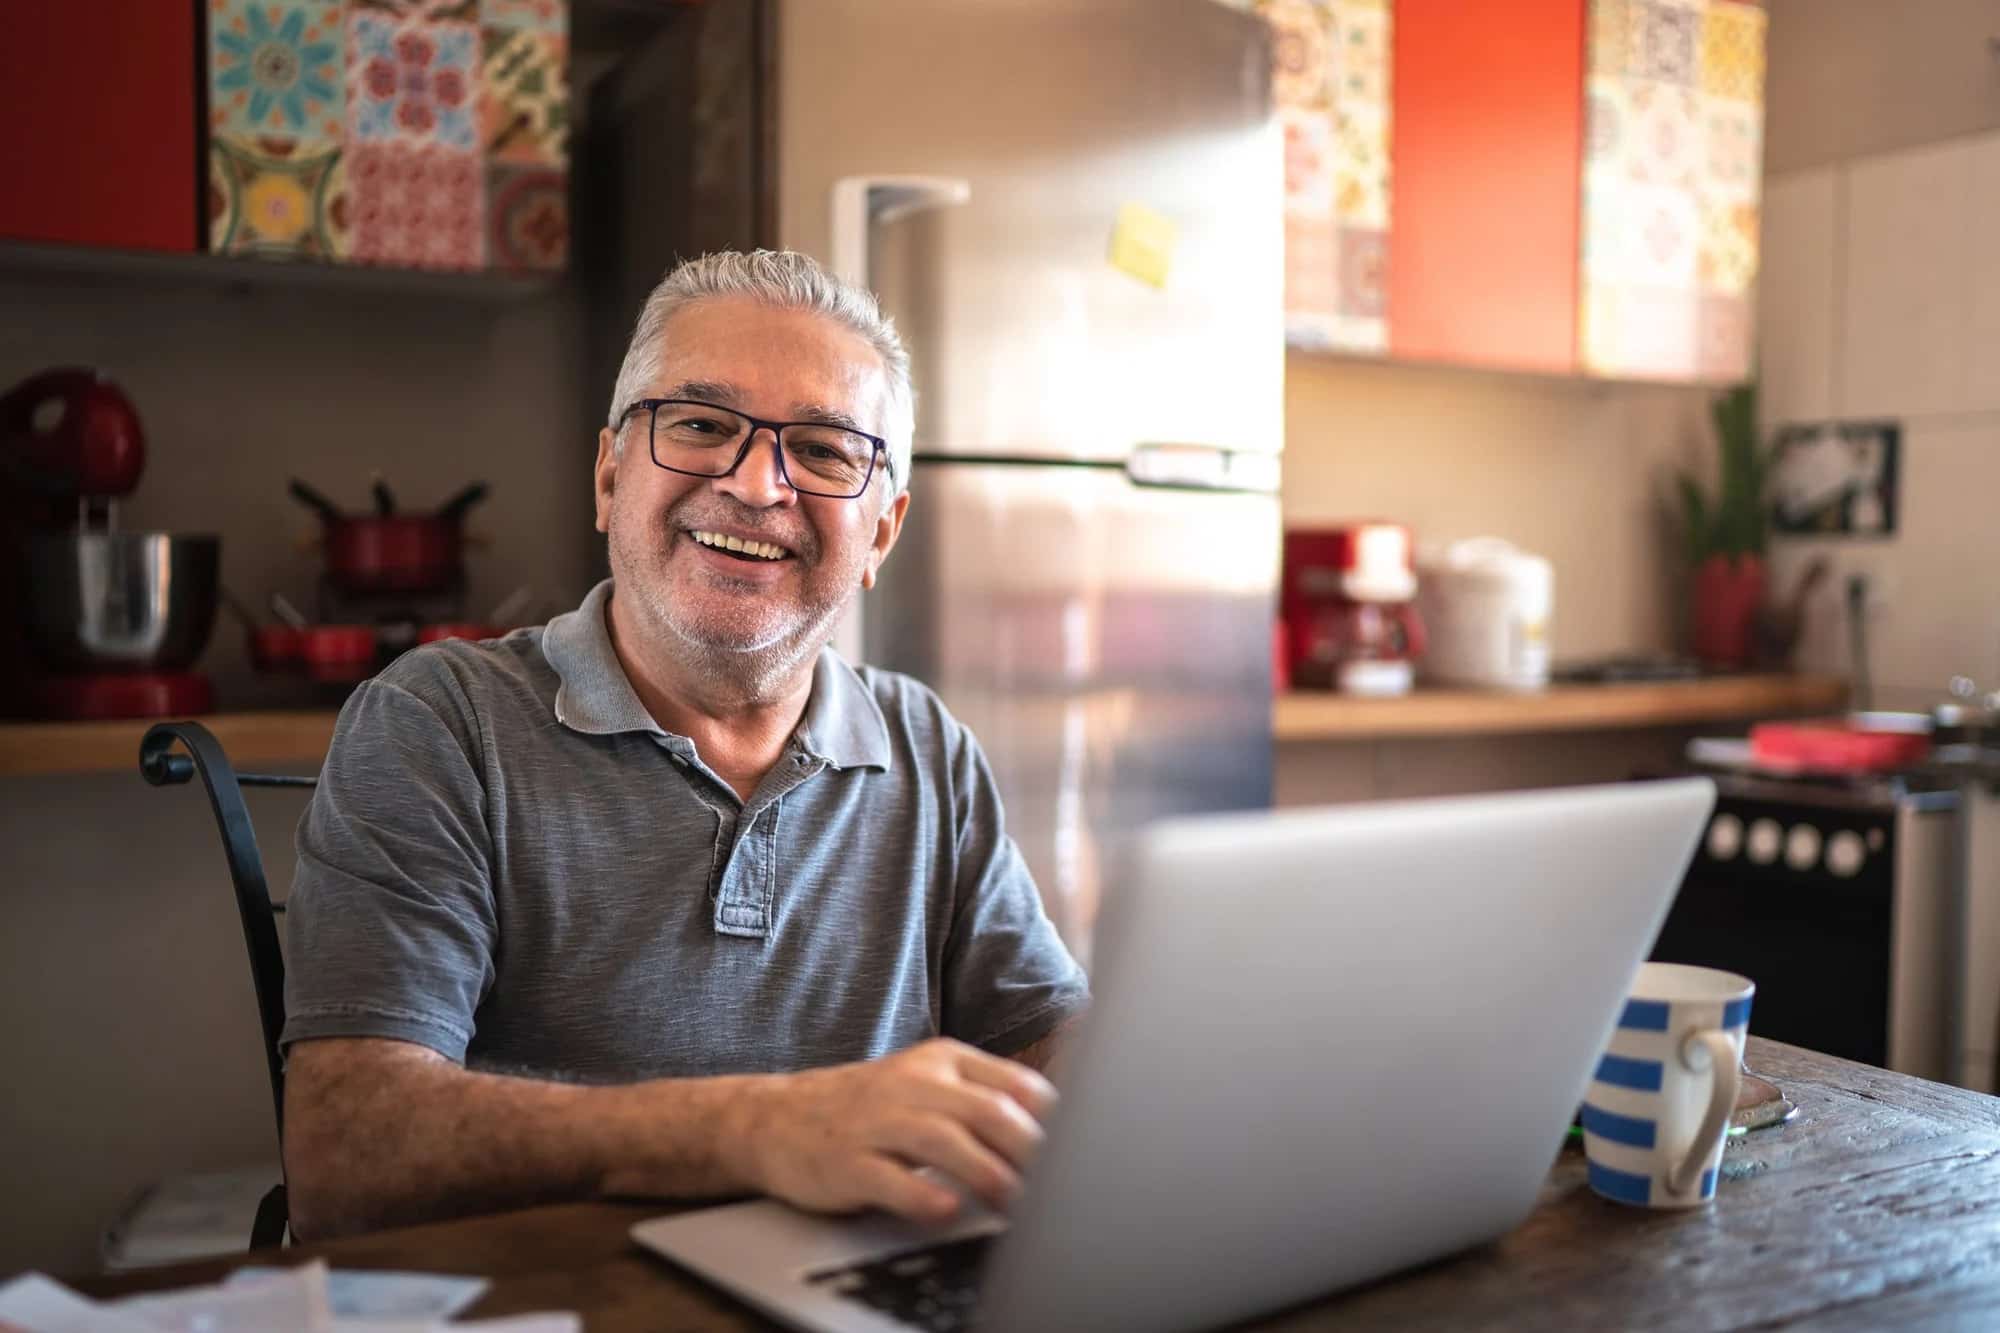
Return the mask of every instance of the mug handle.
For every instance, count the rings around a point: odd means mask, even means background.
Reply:
[[[1666,1184],[1672,1193],[1684,1196],[1693,1192],[1698,1185],[1701,1169],[1725,1132],[1740,1089],[1741,1073],[1735,1046],[1724,1032],[1712,1029],[1690,1033],[1680,1046],[1679,1057],[1683,1067],[1692,1072],[1700,1072],[1692,1057],[1697,1049],[1705,1047],[1710,1059],[1712,1079],[1709,1103],[1700,1127],[1682,1160],[1667,1175]]]

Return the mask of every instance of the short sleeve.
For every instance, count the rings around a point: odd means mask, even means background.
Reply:
[[[1015,843],[1005,832],[1001,800],[990,767],[971,734],[959,728],[960,745],[953,757],[958,875],[953,921],[945,952],[943,1033],[999,1055],[1011,1055],[1044,1037],[1089,1005],[1088,981],[1047,918],[1037,887]]]
[[[324,1037],[380,1037],[416,1042],[461,1062],[474,1031],[474,1012],[493,980],[497,931],[484,786],[471,749],[475,732],[464,716],[455,729],[433,704],[408,689],[379,679],[362,684],[342,711],[327,760],[297,832],[297,873],[287,908],[286,1022],[281,1044]]]

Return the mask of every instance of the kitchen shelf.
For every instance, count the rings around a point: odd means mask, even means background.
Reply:
[[[1846,706],[1847,683],[1834,677],[1770,674],[1725,676],[1686,681],[1560,685],[1533,692],[1486,690],[1422,689],[1404,697],[1376,699],[1297,690],[1278,697],[1274,711],[1274,730],[1277,741],[1356,741],[1681,726],[1778,716],[1838,712]]]
[[[0,273],[21,279],[60,276],[64,282],[83,280],[158,286],[191,285],[242,291],[271,288],[310,288],[391,298],[401,295],[478,304],[503,304],[540,297],[558,289],[565,277],[560,273],[517,274],[493,271],[450,271],[301,260],[274,260],[200,253],[146,252],[76,245],[0,240]]]
[[[81,722],[0,722],[0,777],[87,773],[128,772],[137,780],[140,741],[153,719]],[[273,711],[211,714],[195,718],[216,735],[234,767],[251,769],[272,765],[319,765],[324,758],[338,713],[331,710]]]

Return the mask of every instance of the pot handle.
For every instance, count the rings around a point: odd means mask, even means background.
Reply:
[[[448,522],[456,522],[462,519],[466,511],[486,497],[490,489],[487,483],[482,481],[469,484],[439,507],[435,516]]]
[[[288,485],[289,492],[293,497],[313,510],[326,522],[333,523],[340,521],[342,517],[337,507],[328,499],[298,478],[291,478]]]

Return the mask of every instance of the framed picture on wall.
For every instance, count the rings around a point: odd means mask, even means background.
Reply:
[[[1898,523],[1900,424],[1892,421],[1786,424],[1777,431],[1770,478],[1773,532],[1803,535],[1886,536],[1895,533]]]

